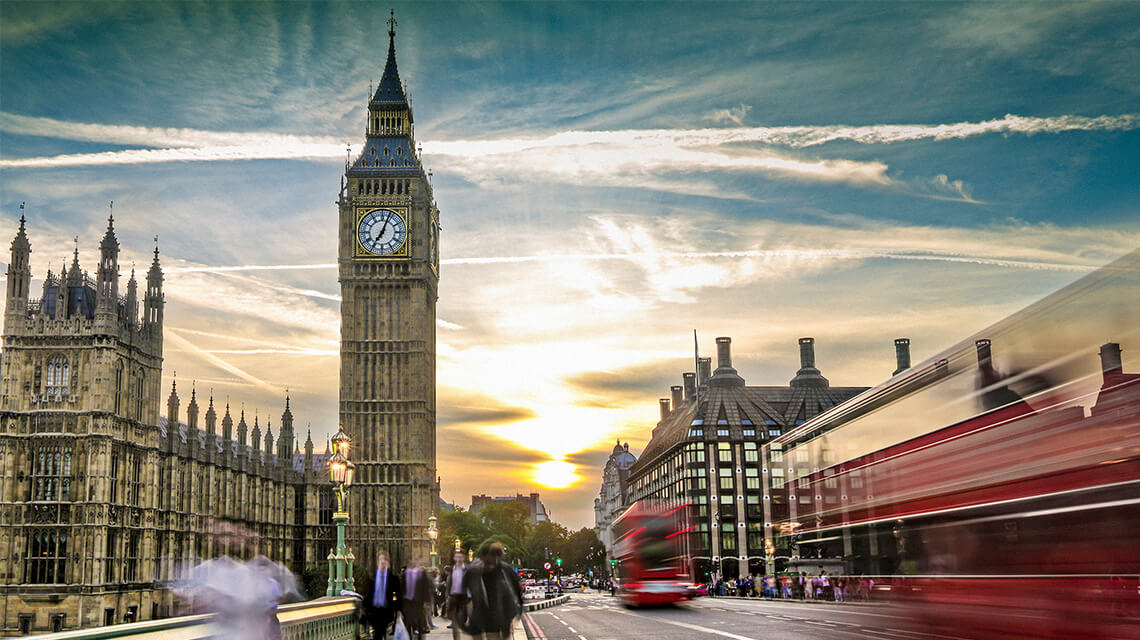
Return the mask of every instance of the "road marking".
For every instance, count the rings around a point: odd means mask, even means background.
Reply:
[[[628,611],[620,610],[616,610],[623,614],[654,621],[708,634],[713,634],[737,640],[757,640],[750,637],[736,634],[729,632],[677,621],[669,620],[662,618],[656,618],[632,613]]]
[[[530,628],[530,632],[528,632],[528,636],[536,639],[537,640],[548,640],[541,628],[533,619],[529,614],[524,614],[524,623],[528,623]]]
[[[559,619],[558,619],[560,623],[564,624],[563,625],[568,627],[569,626],[567,622],[565,620]]]
[[[587,640],[584,636],[579,634],[578,637],[581,640]]]
[[[577,631],[572,627],[570,627],[567,625],[568,630],[573,633],[577,633]]]

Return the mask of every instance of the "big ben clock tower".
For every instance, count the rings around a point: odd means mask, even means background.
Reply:
[[[359,561],[370,567],[378,550],[387,549],[395,566],[428,559],[428,541],[425,530],[438,500],[436,481],[435,311],[438,287],[438,212],[415,146],[412,113],[398,74],[394,47],[395,17],[389,20],[389,49],[383,76],[368,104],[366,137],[362,153],[347,167],[339,202],[339,280],[342,292],[339,413],[342,426],[354,442],[350,457],[357,467],[351,498],[349,541]]]

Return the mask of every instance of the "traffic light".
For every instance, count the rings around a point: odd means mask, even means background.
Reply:
[[[556,563],[559,567],[561,566],[563,562],[561,558],[559,557],[556,558]]]

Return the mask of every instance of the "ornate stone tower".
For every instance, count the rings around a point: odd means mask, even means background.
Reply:
[[[343,428],[354,440],[350,456],[357,468],[351,503],[350,544],[361,563],[370,567],[377,551],[386,548],[396,566],[428,558],[427,521],[438,501],[436,487],[435,325],[438,278],[438,211],[414,142],[412,112],[398,74],[394,45],[395,17],[389,20],[389,50],[383,76],[369,103],[363,152],[347,167],[339,198],[339,280],[342,292],[341,323],[340,418]]]

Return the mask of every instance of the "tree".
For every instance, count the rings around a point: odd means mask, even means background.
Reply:
[[[484,507],[478,514],[492,532],[506,535],[517,541],[525,539],[529,529],[530,512],[528,507],[523,502],[513,501],[492,502]]]
[[[440,539],[440,549],[449,549],[453,548],[455,537],[460,539],[463,550],[475,550],[488,537],[494,532],[487,525],[479,515],[459,509],[449,512],[443,512],[439,517]],[[450,552],[444,554],[441,550],[440,558],[446,558],[445,564],[450,564]]]
[[[524,566],[528,568],[540,568],[546,560],[546,551],[549,550],[551,559],[564,552],[566,540],[569,533],[567,529],[561,525],[551,522],[540,522],[532,527],[524,542],[527,553],[524,558]]]
[[[604,546],[592,528],[583,528],[567,537],[565,544],[564,563],[564,571],[586,573],[588,569],[593,568],[596,574],[603,571],[605,560],[605,551]]]

